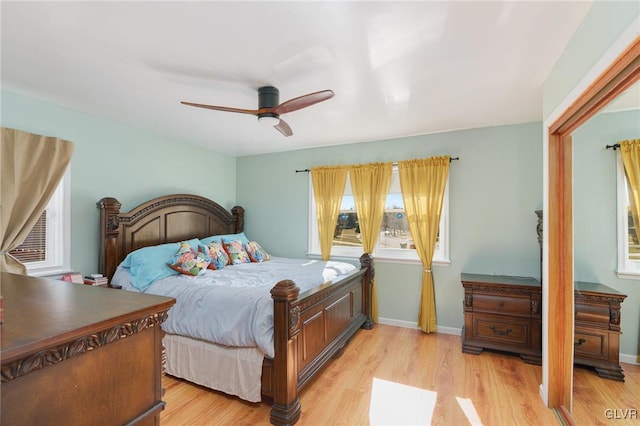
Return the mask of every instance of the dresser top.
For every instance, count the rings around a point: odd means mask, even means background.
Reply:
[[[576,293],[598,293],[608,295],[616,296],[626,298],[626,295],[612,288],[600,283],[586,282],[578,281],[574,281],[574,288]]]
[[[461,281],[464,283],[493,284],[499,285],[520,286],[541,287],[540,281],[532,277],[513,276],[501,275],[471,274],[472,273],[461,273]]]
[[[2,364],[46,347],[54,346],[66,342],[143,317],[168,310],[176,301],[172,298],[152,295],[33,277],[2,272],[0,276],[0,288],[3,298],[3,322],[1,326],[1,350]]]

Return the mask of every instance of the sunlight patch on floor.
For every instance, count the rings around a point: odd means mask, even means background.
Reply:
[[[384,380],[375,378],[374,377],[372,385],[372,393],[369,412],[370,425],[427,425],[431,424],[432,417],[436,402],[437,396],[437,392],[422,389]]]
[[[472,426],[482,426],[482,422],[481,422],[473,403],[470,399],[461,398],[459,397],[455,397],[458,403]]]

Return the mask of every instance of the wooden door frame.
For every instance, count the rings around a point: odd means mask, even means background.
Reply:
[[[640,36],[636,36],[634,40],[613,62],[553,123],[548,130],[549,149],[548,154],[548,255],[546,259],[548,263],[548,351],[547,362],[548,374],[547,395],[549,408],[571,410],[572,394],[573,350],[573,308],[573,220],[572,185],[572,146],[571,133],[597,112],[640,79]]]

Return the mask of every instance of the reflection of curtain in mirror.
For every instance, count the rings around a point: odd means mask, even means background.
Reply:
[[[398,162],[398,167],[405,211],[411,234],[416,246],[416,250],[423,265],[421,298],[418,322],[419,328],[426,333],[434,332],[437,328],[434,285],[432,271],[432,260],[437,238],[445,188],[448,176],[450,157],[442,156]]]
[[[629,199],[630,209],[633,220],[636,237],[635,239],[638,240],[638,232],[640,229],[639,225],[640,211],[640,139],[628,140],[619,142],[620,148],[620,153],[624,166],[627,183]]]
[[[346,166],[321,166],[311,168],[311,173],[316,209],[318,229],[322,259],[326,261],[329,260],[337,218],[339,213],[346,182],[347,170]]]
[[[393,166],[391,162],[385,163],[374,163],[351,166],[349,172],[362,239],[364,252],[371,254],[379,236],[385,208],[386,198],[391,180]],[[377,323],[378,319],[377,289],[374,277],[372,281],[372,320]]]
[[[26,274],[26,267],[8,252],[23,242],[43,212],[63,176],[72,156],[73,143],[59,139],[33,134],[3,127],[0,145],[1,182],[0,211],[0,271],[5,271]]]
[[[634,229],[636,233],[636,239],[638,239],[640,212],[640,139],[619,141],[620,149],[620,153],[624,166],[628,189],[630,208],[634,224]],[[640,356],[639,354],[636,361],[640,362]]]

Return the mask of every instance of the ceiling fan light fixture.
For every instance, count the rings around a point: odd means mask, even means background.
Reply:
[[[264,116],[258,116],[258,119],[259,123],[269,126],[274,126],[278,125],[280,121],[279,117],[275,116],[268,115]]]

